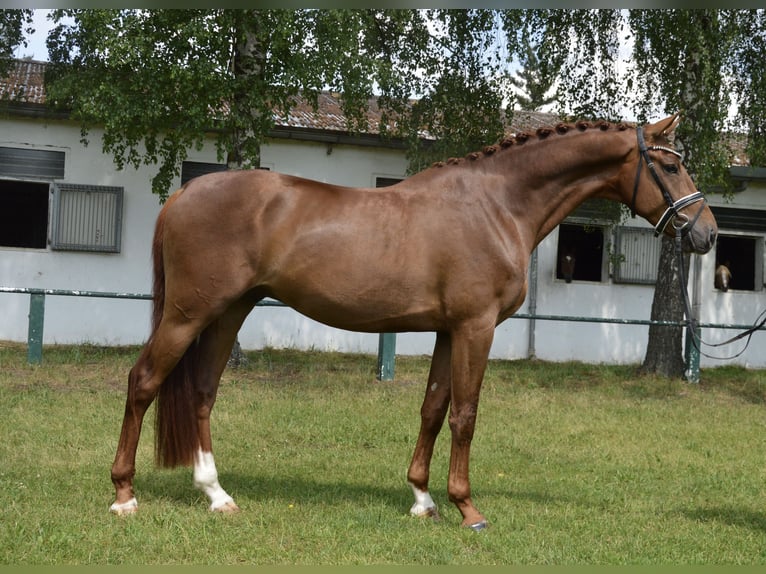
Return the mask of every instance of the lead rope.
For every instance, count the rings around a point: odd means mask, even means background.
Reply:
[[[749,345],[752,335],[766,324],[766,309],[757,317],[753,326],[746,330],[725,341],[718,343],[708,343],[696,335],[697,323],[696,319],[692,316],[688,293],[686,286],[684,282],[686,277],[682,247],[682,228],[676,228],[675,239],[675,249],[678,259],[679,270],[681,279],[681,290],[683,298],[685,315],[686,317],[685,326],[687,330],[687,335],[691,340],[696,350],[702,355],[708,358],[718,360],[730,360],[738,357],[746,350]],[[738,353],[728,356],[714,356],[706,353],[701,350],[702,345],[715,348],[724,346],[746,337],[747,339],[744,346]]]

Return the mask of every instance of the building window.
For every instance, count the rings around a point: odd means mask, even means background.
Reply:
[[[604,228],[600,226],[584,225],[573,223],[561,223],[559,227],[557,257],[556,278],[568,281],[602,281],[602,277],[604,265]]]
[[[12,177],[22,179],[40,179],[51,180],[64,178],[65,160],[65,153],[60,151],[41,150],[28,148],[21,148],[0,146],[0,177]]]
[[[227,170],[227,165],[223,164],[199,162],[187,161],[182,162],[181,177],[181,184],[183,185],[192,179],[196,177],[210,173],[225,171]]]
[[[51,248],[57,250],[109,252],[119,252],[121,247],[122,210],[123,204],[123,188],[100,186],[68,184],[52,184],[53,192],[53,207]]]
[[[729,289],[749,291],[759,291],[763,289],[764,277],[763,273],[764,255],[764,237],[758,237],[739,235],[730,235],[720,234],[717,239],[716,250],[716,268],[720,265],[725,265],[730,270]],[[714,285],[714,276],[710,280]]]
[[[0,180],[0,247],[11,247],[45,249],[47,246],[49,210],[49,184],[11,180]]]
[[[375,178],[375,187],[378,188],[390,186],[398,183],[402,181],[402,178],[397,178],[377,176]]]
[[[652,284],[656,283],[661,247],[661,241],[654,237],[653,229],[633,227],[618,227],[615,232],[615,257],[613,258],[614,270],[613,276],[615,283]]]
[[[206,174],[227,171],[228,169],[227,164],[189,161],[184,161],[182,164],[181,175],[181,185],[185,184],[192,179]],[[257,169],[265,171],[270,171],[270,168],[263,165]]]

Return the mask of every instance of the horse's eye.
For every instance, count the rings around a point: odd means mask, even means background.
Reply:
[[[665,172],[669,174],[677,174],[679,170],[678,171],[678,167],[674,164],[663,164],[662,167]]]

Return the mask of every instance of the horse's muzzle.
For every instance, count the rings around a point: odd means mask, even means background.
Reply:
[[[698,224],[693,226],[684,236],[682,245],[685,252],[691,252],[699,254],[704,254],[710,251],[715,244],[717,236],[717,229],[715,226],[701,225]]]

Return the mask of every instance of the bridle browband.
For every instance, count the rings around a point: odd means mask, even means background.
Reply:
[[[668,206],[664,213],[655,226],[655,237],[664,232],[668,224],[672,221],[675,229],[685,234],[691,229],[703,210],[706,202],[703,194],[698,191],[674,201],[661,179],[655,168],[654,163],[648,155],[648,150],[664,151],[675,155],[681,159],[681,154],[672,148],[657,145],[651,146],[646,145],[642,127],[637,127],[637,134],[639,157],[631,205],[631,214],[635,216],[635,206],[643,163],[645,161],[654,180],[661,192]],[[704,202],[692,220],[680,211],[690,205],[700,201]]]

